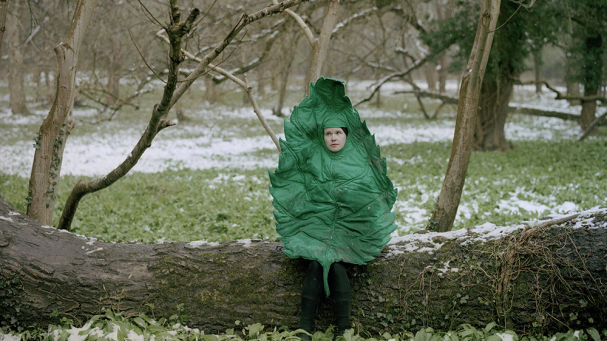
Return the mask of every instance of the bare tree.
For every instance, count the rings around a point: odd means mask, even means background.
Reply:
[[[182,39],[190,30],[198,14],[198,10],[192,12],[185,23],[179,22],[180,15],[178,9],[177,0],[171,0],[171,25],[164,27],[170,39],[169,73],[164,90],[162,100],[155,107],[147,127],[137,144],[123,162],[116,168],[104,177],[91,181],[79,181],[72,190],[69,195],[58,224],[57,228],[69,230],[80,200],[86,195],[108,187],[128,173],[136,164],[145,151],[150,147],[153,140],[159,131],[174,124],[166,118],[169,111],[197,78],[213,69],[212,63],[239,33],[246,26],[260,19],[283,11],[302,2],[304,0],[289,0],[273,6],[268,7],[251,14],[243,14],[238,22],[221,42],[216,44],[214,48],[202,58],[198,59],[199,63],[195,69],[178,85],[179,66],[184,59],[182,47]]]
[[[36,138],[36,148],[29,185],[28,206],[27,213],[29,217],[45,225],[51,224],[55,200],[55,193],[59,182],[63,153],[67,138],[74,125],[72,117],[78,56],[89,23],[96,5],[96,0],[79,0],[75,10],[71,26],[65,39],[55,47],[55,53],[57,57],[58,68],[56,80],[56,93],[53,105],[48,115],[42,124]]]
[[[252,87],[248,83],[245,72],[245,79],[244,81],[235,76],[233,73],[213,64],[209,64],[209,67],[212,72],[217,73],[232,81],[238,85],[244,90],[247,97],[253,107],[255,113],[266,131],[273,141],[279,153],[281,151],[279,140],[263,115],[257,103]],[[185,57],[200,63],[202,60],[183,49],[181,50]],[[171,40],[167,37],[163,35],[163,31],[159,31],[156,35],[161,39],[172,46]]]
[[[337,21],[337,16],[340,0],[329,0],[329,2],[320,33],[317,37],[301,16],[293,11],[289,10],[285,11],[293,18],[303,31],[313,51],[313,55],[307,78],[307,84],[314,82],[321,76],[323,67],[325,63],[328,54],[331,37]],[[274,0],[275,5],[278,0]],[[308,90],[306,86],[306,94]]]
[[[456,124],[451,153],[443,185],[427,229],[442,232],[451,230],[458,208],[465,180],[472,147],[472,139],[474,131],[476,114],[478,109],[479,97],[484,74],[492,44],[494,32],[498,18],[501,0],[483,0],[474,45],[466,69],[461,82]]]

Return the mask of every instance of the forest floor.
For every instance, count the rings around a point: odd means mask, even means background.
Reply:
[[[82,201],[73,226],[76,233],[111,241],[161,242],[165,240],[197,241],[203,239],[212,242],[247,238],[276,239],[267,172],[277,166],[278,154],[271,140],[262,129],[250,106],[243,102],[239,89],[224,85],[225,95],[215,103],[207,103],[196,90],[182,99],[181,108],[189,119],[161,132],[131,173],[110,188],[91,195]],[[536,222],[544,216],[558,217],[571,212],[595,212],[607,204],[607,130],[603,127],[583,142],[575,142],[581,131],[575,122],[553,118],[510,115],[506,127],[506,136],[515,148],[506,152],[473,152],[455,229],[478,227],[502,232],[520,228],[520,221]],[[439,193],[446,168],[455,124],[455,106],[446,106],[435,119],[425,120],[414,98],[391,93],[404,87],[394,82],[382,91],[382,104],[378,109],[374,102],[363,104],[358,110],[376,139],[388,164],[388,174],[400,192],[395,205],[397,229],[392,242],[401,241],[411,233],[424,228]],[[113,169],[129,154],[146,125],[153,104],[160,97],[157,90],[140,98],[140,111],[127,107],[111,120],[96,108],[74,107],[76,127],[67,141],[55,214],[57,218],[69,191],[78,179],[100,177]],[[24,211],[28,180],[34,152],[32,140],[50,107],[48,103],[30,103],[33,116],[10,115],[6,83],[0,85],[0,195],[20,211]],[[232,330],[221,336],[207,336],[172,321],[153,321],[144,316],[127,319],[109,312],[77,327],[68,319],[48,332],[55,339],[82,340],[90,335],[112,339],[128,338],[136,340],[154,336],[171,339],[194,337],[207,340],[235,340]],[[564,101],[554,101],[551,93],[534,94],[531,87],[517,87],[512,102],[521,105],[579,113],[579,106],[570,106]],[[262,325],[236,326],[249,339],[264,337],[279,340],[292,338],[294,331],[260,332]],[[276,94],[269,92],[260,97],[264,115],[281,138],[283,119],[271,115],[271,105],[276,102]],[[485,339],[489,332],[503,340],[519,340],[515,336],[488,328],[484,331],[462,326],[459,336],[476,334]],[[368,81],[348,86],[348,94],[354,102],[367,94]],[[291,89],[286,106],[290,109],[301,100],[301,89]],[[4,335],[0,332],[0,340],[33,339],[35,335]],[[413,339],[412,335],[381,335],[382,340]],[[425,99],[426,110],[432,112],[440,102]],[[421,339],[429,339],[434,332],[426,329],[417,332]],[[580,331],[571,331],[558,340],[575,339]],[[588,329],[587,333],[598,340],[598,331]],[[431,238],[432,234],[414,236],[416,240]],[[457,87],[454,82],[448,90],[454,95]],[[331,339],[323,333],[316,340]],[[450,332],[436,337],[446,340]]]
[[[242,238],[274,239],[271,198],[267,189],[268,183],[267,171],[275,168],[278,161],[277,150],[238,88],[223,84],[224,95],[214,104],[201,99],[203,93],[196,88],[181,100],[181,108],[188,119],[162,131],[128,176],[110,188],[85,198],[74,221],[75,232],[108,240],[199,240],[219,241]],[[500,225],[514,224],[552,214],[561,214],[604,206],[607,201],[607,135],[605,127],[600,127],[598,133],[581,142],[575,142],[581,131],[575,121],[515,114],[509,116],[505,133],[514,148],[506,152],[474,152],[454,228],[472,227],[487,222]],[[394,235],[404,235],[424,228],[439,194],[447,164],[455,125],[455,106],[445,106],[434,120],[425,120],[414,97],[392,94],[407,87],[393,82],[382,90],[382,105],[378,108],[374,100],[357,107],[362,119],[366,121],[387,160],[388,174],[400,192],[395,205],[398,228]],[[62,179],[56,209],[60,210],[71,188],[78,179],[103,176],[121,163],[131,151],[146,125],[153,104],[159,97],[157,85],[156,91],[139,98],[140,111],[127,106],[111,120],[96,108],[74,107],[75,127],[67,141],[62,167]],[[27,184],[34,153],[33,138],[51,105],[41,103],[29,104],[33,115],[25,116],[10,115],[7,91],[0,83],[0,194],[19,210],[24,211]],[[555,101],[552,93],[533,94],[533,87],[517,87],[511,104],[579,113],[580,106],[571,106],[565,101]],[[270,107],[275,102],[276,94],[269,91],[258,99],[274,131],[282,138],[282,119],[272,115]],[[347,91],[353,103],[367,95],[369,82],[352,82]],[[302,99],[301,89],[290,89],[285,114]],[[440,102],[425,99],[426,110],[431,113]],[[447,88],[451,95],[456,95],[458,85],[454,82]],[[170,213],[158,207],[174,206]]]

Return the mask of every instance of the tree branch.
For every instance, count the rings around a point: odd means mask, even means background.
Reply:
[[[370,95],[363,99],[355,103],[354,106],[358,106],[360,104],[368,101],[372,99],[375,94],[385,83],[394,78],[403,77],[409,74],[423,65],[428,59],[432,57],[432,55],[427,55],[424,57],[414,62],[414,64],[404,71],[396,72],[386,76],[378,81],[377,84],[372,87],[372,91]]]
[[[283,12],[287,9],[300,3],[308,0],[288,0],[265,8],[249,15],[243,14],[241,18],[228,35],[220,42],[216,45],[214,49],[203,57],[201,61],[188,77],[184,80],[174,93],[170,103],[169,108],[173,106],[189,88],[194,81],[204,73],[209,65],[231,42],[245,26],[267,16]]]
[[[298,25],[302,30],[308,41],[311,46],[315,46],[314,45],[316,41],[316,37],[314,35],[314,34],[310,28],[305,22],[302,17],[293,11],[289,9],[288,9],[284,11],[286,13],[293,18]],[[273,0],[273,2],[276,6],[278,4],[278,0]]]
[[[208,64],[209,68],[216,72],[221,74],[231,80],[242,88],[247,94],[255,112],[262,125],[275,144],[277,148],[278,152],[280,152],[280,145],[279,140],[274,132],[263,115],[256,101],[252,88],[248,85],[246,81],[243,81],[230,72],[212,64]],[[197,62],[201,62],[201,59],[183,49],[182,51],[186,57]],[[160,32],[155,35],[165,42],[170,43],[169,39]]]
[[[569,100],[592,101],[599,101],[603,104],[607,103],[607,97],[602,96],[598,95],[592,96],[575,96],[565,95],[560,92],[546,81],[538,82],[546,87],[557,95],[555,99],[560,100]],[[527,82],[521,82],[517,80],[516,83],[522,85],[535,85],[536,83],[535,81]]]
[[[159,131],[174,124],[164,118],[170,108],[170,104],[178,79],[179,65],[183,60],[181,52],[182,39],[191,29],[194,21],[199,14],[199,9],[193,9],[185,22],[179,22],[180,16],[178,7],[174,0],[171,4],[171,16],[173,24],[165,29],[170,39],[169,66],[169,73],[161,101],[154,108],[148,126],[131,152],[121,164],[104,177],[88,182],[80,180],[71,191],[64,208],[58,224],[58,229],[70,230],[72,221],[80,201],[84,196],[108,187],[128,173],[136,164],[144,153],[151,145],[153,140]]]

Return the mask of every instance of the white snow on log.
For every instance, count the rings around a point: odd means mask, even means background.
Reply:
[[[198,248],[196,247],[207,246],[216,246],[220,244],[217,242],[209,242],[204,240],[200,240],[198,241],[193,241],[186,244],[189,247]]]
[[[241,240],[237,240],[234,242],[242,244],[243,247],[250,247],[252,243],[251,239],[239,239]]]
[[[10,222],[13,222],[12,218],[4,217],[5,216],[0,216],[0,219],[3,220]]]
[[[243,244],[241,245],[244,247],[251,247],[253,243],[261,243],[268,242],[261,239],[240,239],[235,241],[235,243]]]
[[[97,248],[97,249],[89,251],[86,252],[87,256],[88,255],[97,251],[100,251],[104,249],[102,248]]]
[[[393,256],[405,253],[416,252],[427,252],[431,254],[438,250],[444,245],[446,240],[455,240],[464,245],[474,242],[484,242],[501,238],[514,232],[519,230],[538,225],[546,220],[554,220],[565,217],[567,215],[553,214],[546,219],[538,221],[524,222],[520,224],[508,226],[497,226],[494,224],[488,223],[468,229],[463,229],[446,232],[430,232],[422,234],[412,234],[403,236],[395,237],[388,243],[389,254]],[[607,222],[596,223],[593,216],[597,214],[607,214],[607,207],[600,208],[596,207],[586,211],[580,212],[576,218],[570,221],[575,224],[571,228],[607,228]]]

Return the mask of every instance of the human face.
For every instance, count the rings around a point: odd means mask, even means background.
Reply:
[[[346,141],[347,136],[342,128],[324,128],[324,138],[326,145],[329,150],[333,152],[337,152],[341,150],[344,146]]]

